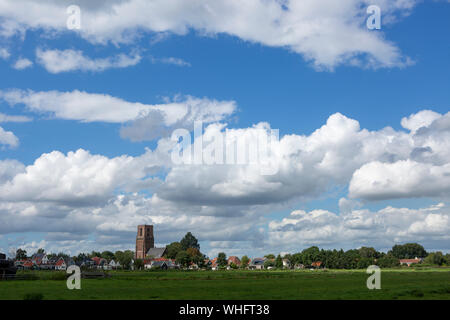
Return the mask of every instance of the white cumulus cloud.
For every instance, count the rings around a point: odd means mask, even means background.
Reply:
[[[133,55],[119,54],[113,57],[101,58],[91,58],[84,55],[82,51],[69,49],[63,50],[45,50],[38,48],[36,51],[37,62],[43,66],[49,73],[57,73],[81,70],[82,71],[91,71],[98,72],[113,68],[124,68],[138,64],[141,60],[141,56],[137,54]]]
[[[249,42],[287,49],[297,53],[318,68],[332,69],[341,64],[378,67],[406,66],[411,61],[402,54],[397,46],[386,39],[382,33],[368,30],[365,23],[368,16],[366,10],[369,5],[380,5],[384,23],[393,23],[411,12],[417,2],[416,0],[376,0],[372,1],[362,0],[337,1],[333,0],[320,0],[286,1],[270,0],[266,1],[254,0],[243,1],[234,0],[210,1],[158,0],[152,1],[130,0],[80,2],[82,25],[80,30],[75,30],[78,34],[94,43],[130,43],[145,33],[158,34],[172,33],[185,36],[191,29],[204,36],[223,34],[234,36]],[[40,28],[45,31],[65,32],[67,17],[65,10],[73,2],[50,0],[45,2],[33,0],[16,1],[12,0],[0,0],[2,22],[0,26],[0,34],[7,36],[25,33],[27,29],[35,29]]]

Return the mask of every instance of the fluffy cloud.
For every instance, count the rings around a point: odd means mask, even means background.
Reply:
[[[19,144],[19,139],[15,136],[13,132],[4,130],[1,126],[0,128],[0,145],[7,145],[14,148],[15,146],[16,148]]]
[[[9,115],[2,113],[0,113],[0,123],[13,122],[28,122],[32,120],[31,118],[25,116]]]
[[[193,121],[198,120],[209,122],[220,121],[228,117],[236,111],[236,105],[234,101],[219,101],[206,98],[197,98],[189,96],[179,97],[164,104],[151,105],[134,102],[130,102],[105,94],[94,94],[76,90],[71,92],[61,92],[55,91],[37,92],[14,89],[6,91],[0,91],[0,97],[11,105],[23,104],[31,111],[42,113],[49,113],[58,118],[68,120],[76,120],[86,122],[100,121],[100,122],[123,123],[128,122],[122,133],[123,136],[132,140],[146,140],[155,138],[154,132],[159,130],[162,132],[175,126],[192,126]]]
[[[272,175],[261,175],[260,164],[176,164],[171,161],[171,151],[176,143],[169,138],[160,139],[155,150],[147,150],[140,156],[123,156],[112,158],[92,154],[84,150],[63,154],[57,151],[42,155],[33,164],[26,166],[16,162],[0,162],[0,233],[36,231],[48,233],[48,242],[57,243],[85,240],[95,234],[97,245],[87,240],[84,245],[93,247],[103,245],[118,248],[128,243],[132,244],[136,225],[142,223],[155,224],[160,233],[156,236],[162,244],[179,239],[188,228],[205,241],[211,241],[209,249],[212,255],[223,249],[239,254],[257,248],[278,248],[283,251],[314,244],[349,247],[367,244],[383,248],[391,247],[393,242],[414,241],[423,242],[433,248],[444,248],[449,234],[449,209],[443,204],[422,209],[388,208],[377,211],[364,210],[356,200],[340,200],[341,213],[337,214],[326,210],[295,211],[289,217],[269,223],[268,235],[264,230],[267,225],[266,214],[286,209],[301,200],[310,200],[324,195],[328,191],[349,186],[349,196],[368,200],[390,198],[433,196],[446,198],[450,191],[447,174],[449,167],[448,115],[433,115],[434,120],[416,122],[406,131],[389,128],[373,131],[361,129],[357,121],[338,113],[330,116],[326,123],[309,135],[286,135],[270,144],[270,159],[278,165],[278,171]],[[261,123],[249,128],[227,129],[225,124],[214,123],[206,126],[204,133],[203,156],[210,150],[209,137],[221,133],[232,139],[246,136],[250,145],[255,145],[258,131],[270,134],[270,124]],[[416,119],[425,113],[418,113],[405,119]]]
[[[308,212],[300,210],[292,212],[288,217],[278,221],[270,221],[269,226],[269,240],[272,245],[295,250],[312,245],[319,245],[329,247],[353,248],[365,245],[374,246],[378,248],[390,248],[393,243],[412,242],[418,242],[432,248],[438,247],[445,250],[450,249],[448,245],[450,238],[450,211],[448,207],[441,203],[428,207],[419,209],[399,208],[387,207],[375,212],[365,209],[344,211],[339,214],[323,210],[315,210]]]
[[[349,185],[350,196],[354,198],[362,198],[371,200],[382,199],[421,197],[440,197],[449,198],[450,192],[450,113],[443,115],[427,110],[420,112],[402,120],[402,125],[411,131],[409,135],[410,143],[408,156],[403,159],[392,159],[388,161],[378,161],[374,159],[355,171]]]
[[[70,152],[66,155],[56,151],[41,156],[31,165],[26,167],[24,172],[19,173],[10,180],[0,186],[0,198],[4,201],[40,201],[64,203],[77,206],[105,201],[110,198],[116,188],[125,189],[135,181],[145,177],[145,165],[138,166],[138,159],[126,156],[117,157],[110,159],[104,156],[92,155],[86,151],[81,149],[75,152]]]
[[[309,135],[285,135],[279,141],[275,140],[269,144],[269,161],[273,163],[278,170],[272,175],[261,175],[262,162],[249,165],[224,164],[175,166],[168,174],[164,184],[159,191],[159,196],[166,199],[191,203],[217,203],[231,205],[251,205],[281,203],[293,200],[306,200],[317,196],[338,185],[346,186],[355,170],[373,160],[393,161],[407,158],[412,150],[412,140],[408,134],[388,128],[373,132],[360,128],[358,122],[338,113],[329,117],[326,124]],[[239,129],[226,129],[222,126],[213,124],[205,128],[204,138],[222,133],[226,138],[227,144],[232,145],[242,137],[248,138],[246,146],[258,146],[258,132],[265,132],[265,138],[268,142],[271,129],[268,123],[261,123],[251,128]],[[209,144],[203,143],[203,155],[208,153]]]
[[[94,43],[105,43],[109,41],[116,43],[130,43],[145,32],[168,34],[173,33],[181,35],[186,34],[192,29],[202,35],[225,34],[235,36],[247,41],[274,47],[286,48],[301,55],[317,67],[331,69],[341,64],[382,67],[402,66],[409,62],[394,44],[384,39],[381,33],[368,31],[364,24],[368,16],[366,10],[369,5],[378,4],[382,9],[384,23],[392,23],[409,13],[416,4],[416,0],[377,1],[355,0],[340,2],[332,0],[279,1],[273,0],[268,1],[250,0],[243,3],[237,0],[217,1],[212,2],[204,0],[189,2],[181,0],[159,0],[150,2],[137,0],[120,0],[116,1],[97,1],[93,4],[87,1],[77,1],[81,8],[81,29],[76,31],[83,37]],[[2,21],[0,25],[0,33],[6,36],[24,32],[28,29],[41,28],[45,30],[60,31],[66,30],[67,15],[65,9],[74,2],[53,0],[44,2],[32,0],[19,1],[1,0],[0,5]]]
[[[124,68],[138,64],[141,60],[141,56],[137,54],[132,56],[123,54],[120,54],[113,57],[101,58],[93,59],[84,55],[82,51],[69,49],[65,50],[47,50],[37,49],[36,52],[37,61],[50,73],[57,73],[80,70],[83,71],[92,71],[97,72],[112,68]]]
[[[20,58],[14,63],[13,68],[17,69],[18,70],[23,70],[32,66],[33,64],[33,62],[26,58]]]
[[[386,199],[420,197],[445,197],[450,195],[450,163],[440,166],[436,166],[426,163],[420,163],[409,160],[405,160],[392,163],[388,163],[372,162],[363,166],[354,173],[351,182],[349,190],[353,197],[377,200],[380,199]]]

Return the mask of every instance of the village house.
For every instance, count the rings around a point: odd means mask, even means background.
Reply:
[[[46,254],[44,253],[35,253],[37,254],[33,254],[31,258],[31,261],[38,266],[39,266],[42,264],[47,265],[49,261],[49,260]]]
[[[260,270],[264,269],[264,264],[267,259],[265,258],[255,258],[250,261],[248,268],[252,270]]]
[[[215,258],[214,259],[210,261],[211,265],[211,269],[214,271],[218,270],[219,267],[217,262],[218,258],[217,257]]]
[[[118,262],[120,261],[115,262],[117,261],[111,260],[109,263],[109,267],[113,270],[120,269],[121,267],[120,263]]]
[[[179,268],[174,259],[158,258],[154,259],[144,259],[144,269],[160,268],[164,270],[170,269],[174,269]]]
[[[407,265],[409,267],[413,264],[418,264],[422,262],[424,260],[420,258],[415,257],[417,258],[413,259],[400,259],[399,261],[400,265]]]
[[[236,256],[230,256],[228,259],[227,263],[228,265],[227,269],[230,269],[232,264],[236,265],[238,268],[241,264],[241,263],[240,259]]]

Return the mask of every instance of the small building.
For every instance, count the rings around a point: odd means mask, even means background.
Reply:
[[[115,262],[117,261],[111,260],[109,263],[110,268],[113,270],[120,269],[121,267],[121,265],[119,261]]]
[[[266,260],[266,258],[255,258],[251,260],[248,267],[250,269],[256,270],[260,270],[264,269],[264,264]]]
[[[292,268],[291,267],[290,261],[288,259],[284,259],[282,260],[283,266],[283,268],[288,269]]]
[[[46,254],[44,253],[37,253],[32,255],[31,260],[33,263],[39,266],[42,264],[46,265],[47,263],[48,265],[49,260]]]
[[[60,257],[56,263],[55,266],[55,270],[58,270],[63,271],[67,270],[68,265],[67,264],[65,260],[63,259],[65,258]]]
[[[144,259],[144,269],[146,269],[159,268],[164,270],[171,269],[176,269],[180,267],[175,263],[175,261],[174,260],[162,258],[158,258],[156,259]]]
[[[400,265],[407,265],[409,267],[413,264],[417,264],[422,262],[422,259],[416,257],[415,259],[400,259],[399,261]]]
[[[230,256],[227,261],[229,267],[231,264],[235,264],[236,266],[240,266],[241,262],[239,258],[236,256]]]
[[[25,260],[27,261],[23,262],[22,267],[24,269],[29,270],[33,269],[37,269],[37,266],[30,260]]]

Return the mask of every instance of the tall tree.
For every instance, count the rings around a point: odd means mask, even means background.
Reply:
[[[115,256],[117,260],[121,265],[124,269],[129,269],[131,265],[131,263],[134,257],[134,252],[130,250],[127,250],[123,252],[121,251],[116,251]]]
[[[190,258],[189,254],[185,251],[179,251],[176,257],[176,262],[181,265],[181,266],[186,267],[189,265],[191,259]]]
[[[173,242],[167,246],[166,257],[170,259],[175,259],[178,253],[182,251],[183,251],[182,245],[178,242]]]
[[[101,254],[101,258],[103,258],[109,261],[114,259],[115,257],[113,252],[109,251],[103,251]]]
[[[136,259],[134,262],[134,266],[135,270],[142,270],[144,266],[144,263],[142,259]]]
[[[275,267],[281,269],[283,268],[283,261],[280,255],[279,253],[275,261]]]
[[[200,245],[198,244],[198,240],[193,236],[191,232],[188,232],[180,242],[181,245],[183,250],[187,250],[189,248],[195,248],[200,250]]]
[[[389,253],[391,253],[391,254],[399,259],[414,259],[415,257],[419,257],[419,258],[428,256],[427,255],[427,253],[423,246],[419,244],[415,243],[406,243],[408,244],[400,245],[394,245],[392,249]]]
[[[362,247],[359,249],[359,253],[362,258],[377,258],[379,257],[379,253],[372,247]]]
[[[16,260],[20,260],[27,259],[27,254],[26,250],[20,249],[21,248],[17,249],[16,254],[15,260],[16,258]]]
[[[44,254],[45,253],[45,249],[41,248],[39,248],[36,253],[39,254]]]
[[[220,252],[218,255],[217,262],[218,266],[222,268],[227,266],[228,263],[227,260],[226,254],[224,252]]]
[[[244,255],[241,259],[241,268],[246,268],[249,264],[250,260],[248,256],[246,255]]]
[[[442,252],[438,251],[439,252],[433,252],[428,255],[424,260],[425,263],[428,264],[436,265],[440,266],[446,263],[446,260]]]

